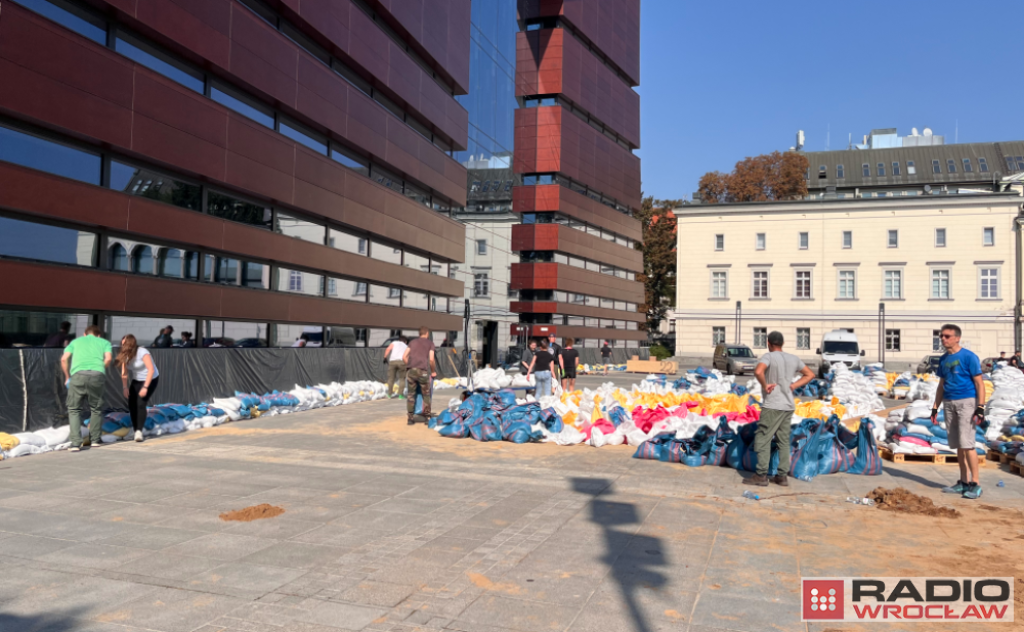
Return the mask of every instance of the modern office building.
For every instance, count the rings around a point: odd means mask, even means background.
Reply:
[[[964,345],[984,357],[1020,348],[1021,267],[1022,263],[1021,222],[1024,215],[1024,198],[1018,189],[1001,193],[811,200],[788,202],[686,205],[678,209],[678,306],[674,311],[677,356],[708,359],[717,343],[743,343],[758,353],[766,350],[768,332],[779,329],[787,339],[786,350],[814,363],[824,333],[840,328],[854,331],[869,362],[883,357],[904,369],[939,349],[938,330],[948,322],[962,326]]]
[[[1003,177],[1024,171],[1024,141],[983,143],[945,144],[945,139],[925,128],[921,134],[914,128],[909,136],[899,136],[896,129],[875,129],[860,143],[844,150],[804,153],[809,162],[808,187],[810,197],[863,198],[926,195],[975,191],[1000,191]]]
[[[640,160],[631,152],[639,147],[639,95],[632,89],[639,84],[640,0],[522,0],[518,3],[520,32],[516,36],[516,96],[522,106],[515,111],[514,171],[522,183],[513,189],[513,210],[523,221],[512,230],[512,249],[521,259],[512,266],[512,288],[520,295],[510,309],[520,314],[520,326],[533,336],[553,335],[584,340],[584,346],[597,346],[603,338],[622,346],[635,346],[647,335],[638,328],[644,317],[637,310],[644,299],[643,286],[635,278],[643,269],[642,255],[634,246],[641,237],[640,223],[631,215],[641,204]]]
[[[470,0],[408,0],[399,4],[372,0],[172,0],[122,1],[9,0],[0,19],[0,345],[37,345],[65,319],[78,329],[88,322],[100,323],[113,339],[132,331],[145,343],[167,323],[209,345],[313,345],[378,346],[397,332],[431,327],[438,342],[463,326],[461,316],[449,313],[448,298],[461,302],[464,281],[450,272],[465,261],[465,226],[450,217],[450,208],[466,206],[467,170],[454,155],[470,148],[467,110],[456,98],[467,92],[470,76]]]

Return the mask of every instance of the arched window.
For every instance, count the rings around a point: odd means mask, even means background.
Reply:
[[[121,271],[129,271],[129,265],[127,252],[121,244],[116,243],[109,248],[109,257],[108,261],[110,270]]]
[[[164,277],[181,278],[183,269],[181,253],[179,250],[167,248],[161,251],[160,258],[159,275]]]
[[[133,250],[132,257],[132,271],[136,273],[145,274],[154,274],[154,260],[152,250],[149,246],[140,245]]]

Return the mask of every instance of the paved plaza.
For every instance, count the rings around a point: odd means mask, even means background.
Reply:
[[[381,401],[241,422],[135,444],[123,443],[75,454],[55,453],[0,462],[0,631],[95,632],[319,632],[690,631],[831,631],[862,629],[800,622],[799,578],[839,576],[1024,576],[1019,550],[1024,534],[1024,480],[990,464],[981,472],[986,495],[975,503],[940,494],[938,488],[957,479],[956,467],[916,464],[891,467],[880,477],[833,475],[764,490],[761,503],[743,499],[739,472],[724,467],[693,468],[632,459],[633,448],[494,443],[446,439],[422,426],[405,426],[403,401]],[[879,486],[902,486],[964,511],[958,520],[897,515],[844,502]],[[250,522],[225,522],[220,513],[264,503],[285,508],[283,516]],[[1017,581],[1018,617],[1024,590]],[[866,630],[908,629],[875,624]],[[985,630],[974,624],[948,629]],[[437,394],[444,403],[455,391]]]

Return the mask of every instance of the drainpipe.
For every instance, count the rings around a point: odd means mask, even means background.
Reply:
[[[1022,299],[1024,299],[1024,281],[1022,281],[1022,270],[1024,263],[1022,259],[1024,248],[1024,205],[1020,205],[1015,222],[1016,241],[1015,258],[1015,272],[1016,276],[1014,314],[1014,351],[1022,348],[1022,333],[1021,329],[1022,313]]]

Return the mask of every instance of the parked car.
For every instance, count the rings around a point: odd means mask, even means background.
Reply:
[[[749,373],[755,371],[757,359],[753,351],[747,345],[725,344],[720,344],[715,348],[713,360],[713,367],[729,375]]]
[[[853,331],[839,329],[824,333],[821,346],[815,351],[819,358],[818,376],[823,378],[831,369],[832,364],[844,364],[849,368],[855,370],[862,368],[860,358],[865,356],[865,352],[859,348],[858,338]]]
[[[942,354],[929,354],[924,357],[917,367],[916,372],[917,374],[938,373],[939,364]]]

